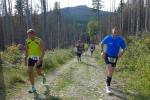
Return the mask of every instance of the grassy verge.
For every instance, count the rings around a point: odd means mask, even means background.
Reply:
[[[66,62],[67,61],[71,59],[72,57],[73,59],[73,55],[74,53],[73,49],[61,49],[59,50],[55,50],[54,52],[48,51],[45,56],[43,64],[45,72],[49,72],[50,70],[54,70],[55,69]]]
[[[150,73],[149,75],[150,69],[150,35],[148,34],[143,34],[143,35],[137,38],[133,37],[129,37],[127,40],[128,44],[127,50],[125,54],[121,60],[119,60],[118,65],[117,71],[116,78],[118,78],[118,80],[120,80],[122,85],[121,85],[124,90],[124,91],[127,95],[129,100],[148,100],[150,97]]]
[[[0,79],[3,80],[4,80],[4,82],[0,82],[0,86],[3,88],[5,96],[8,95],[6,96],[14,95],[16,92],[17,91],[23,87],[21,86],[27,86],[28,81],[27,72],[27,68],[28,67],[24,66],[23,58],[24,59],[22,52],[19,51],[16,45],[13,45],[9,47],[4,52],[0,52],[1,54],[1,65],[0,70],[1,74]],[[58,67],[66,62],[72,58],[73,58],[73,49],[59,49],[61,50],[47,51],[46,52],[43,63],[43,68],[46,73],[49,73],[56,69]]]

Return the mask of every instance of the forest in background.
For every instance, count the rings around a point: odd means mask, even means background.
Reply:
[[[107,34],[111,32],[112,27],[117,26],[119,27],[122,35],[138,35],[138,33],[145,31],[147,32],[150,31],[150,0],[127,0],[127,2],[124,2],[124,0],[120,0],[120,4],[118,8],[116,10],[115,7],[115,0],[111,2],[110,7],[111,5],[111,9],[108,11],[101,11],[102,5],[102,0],[93,0],[93,8],[89,8],[86,6],[69,7],[61,9],[60,6],[61,5],[59,2],[55,2],[54,7],[53,9],[49,9],[49,5],[46,0],[38,0],[39,4],[35,5],[33,5],[34,0],[15,0],[15,10],[12,5],[13,1],[11,0],[0,0],[0,28],[0,48],[1,50],[5,48],[5,46],[13,44],[13,43],[18,44],[24,44],[25,39],[27,38],[26,33],[27,29],[32,28],[34,28],[39,36],[44,39],[46,46],[47,50],[48,49],[63,47],[63,48],[74,44],[76,40],[80,39],[84,42],[90,42],[91,40],[91,36],[98,37],[95,39],[100,39]],[[99,29],[93,29],[92,33],[88,34],[87,34],[90,27],[88,27],[88,23],[89,23],[94,20],[98,23],[98,27],[95,27]],[[89,35],[92,34],[94,35]]]

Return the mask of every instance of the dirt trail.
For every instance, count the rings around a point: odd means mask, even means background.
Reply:
[[[30,94],[27,92],[29,88],[22,88],[19,93],[16,93],[16,96],[15,96],[9,99],[12,100],[126,100],[123,94],[120,90],[118,90],[117,86],[114,81],[113,83],[114,87],[113,88],[113,95],[110,96],[105,93],[105,81],[104,66],[102,66],[98,65],[96,61],[93,57],[87,56],[83,56],[82,62],[80,63],[79,64],[75,58],[64,65],[60,67],[53,72],[48,75],[47,76],[47,82],[44,86],[41,81],[37,81],[36,85],[38,92],[33,94]]]

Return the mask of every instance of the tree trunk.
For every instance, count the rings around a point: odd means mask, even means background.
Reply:
[[[147,24],[148,20],[148,0],[146,0],[146,4],[145,5],[146,9],[145,14],[145,30],[147,33],[148,29],[148,22]]]
[[[43,14],[42,19],[42,24],[43,22],[42,29],[43,30],[42,33],[43,38],[46,42],[46,48],[47,46],[47,41],[46,37],[47,39],[46,33],[47,35],[47,17],[46,4],[47,3],[46,0],[41,0],[41,4],[42,8],[41,6],[42,10],[42,16]]]
[[[26,8],[25,8],[25,11],[26,11],[26,25],[27,25],[27,29],[29,29],[32,28],[32,17],[31,14],[32,14],[32,3],[31,3],[31,9],[29,9],[29,1],[28,0],[26,0]],[[31,2],[32,2],[32,1]]]
[[[137,8],[136,13],[137,11],[136,15],[137,19],[136,22],[136,37],[139,31],[140,19],[140,2],[141,1],[137,0],[136,4],[137,2],[137,6],[136,10]]]

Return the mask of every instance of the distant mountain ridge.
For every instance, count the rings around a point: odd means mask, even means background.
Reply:
[[[93,9],[88,7],[85,5],[79,5],[81,6],[69,7],[68,7],[61,9],[61,12],[65,19],[75,20],[80,21],[84,21],[84,22],[89,20],[89,19],[94,17],[95,19],[97,16],[97,12],[95,11],[93,11]],[[100,16],[107,16],[109,13],[110,12],[100,10]]]

